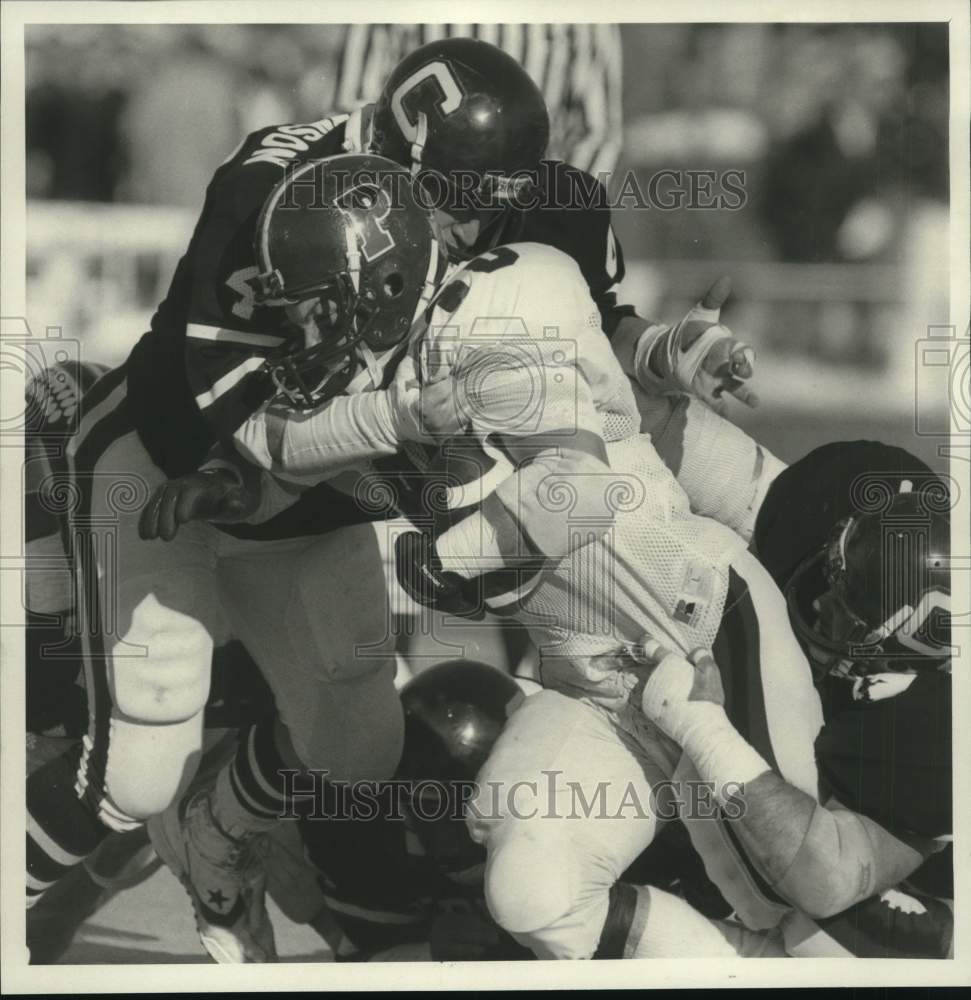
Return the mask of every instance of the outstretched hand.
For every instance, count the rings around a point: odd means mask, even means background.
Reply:
[[[719,412],[725,411],[725,394],[732,396],[751,408],[757,407],[759,401],[757,396],[746,384],[754,372],[755,352],[749,344],[734,337],[730,330],[720,323],[720,310],[731,293],[731,279],[724,275],[712,284],[698,303],[686,315],[681,323],[680,354],[685,355],[695,346],[704,333],[707,342],[701,362],[686,389],[699,397]]]

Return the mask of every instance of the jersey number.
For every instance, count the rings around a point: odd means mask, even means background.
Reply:
[[[477,257],[467,265],[468,271],[490,273],[513,264],[519,259],[519,255],[509,247],[500,246]]]
[[[227,279],[226,285],[240,296],[240,300],[233,304],[232,309],[233,314],[243,319],[248,320],[252,318],[255,306],[255,287],[249,282],[257,277],[259,269],[253,265],[236,271]]]
[[[441,93],[437,101],[438,110],[443,117],[455,112],[461,104],[463,92],[447,64],[440,61],[435,61],[417,70],[403,81],[394,92],[391,101],[391,109],[399,128],[409,143],[414,143],[418,137],[418,129],[417,122],[412,122],[403,104],[404,99],[425,81],[431,79],[435,80]]]

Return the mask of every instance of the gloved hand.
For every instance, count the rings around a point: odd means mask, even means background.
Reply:
[[[703,297],[678,324],[653,343],[648,355],[637,363],[639,382],[642,372],[648,385],[658,379],[671,391],[679,391],[696,395],[719,413],[726,409],[724,394],[729,394],[751,408],[758,405],[758,397],[746,384],[753,374],[755,354],[750,345],[735,338],[731,331],[720,323],[720,311],[731,290],[731,278],[721,277],[712,284]]]
[[[477,619],[484,617],[475,581],[470,581],[453,572],[444,570],[435,552],[433,539],[425,532],[411,531],[399,535],[395,541],[395,567],[397,579],[403,590],[416,602],[432,609],[455,615]]]
[[[239,482],[230,470],[220,468],[194,472],[158,485],[142,512],[139,522],[139,535],[144,540],[173,540],[182,525],[195,520],[230,522],[243,520],[256,509],[258,498]]]

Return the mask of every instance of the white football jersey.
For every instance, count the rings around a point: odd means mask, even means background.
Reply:
[[[556,435],[567,442],[588,431],[609,442],[636,436],[641,420],[630,385],[601,330],[601,317],[578,266],[571,257],[545,244],[525,243],[495,248],[457,269],[435,299],[428,328],[417,345],[422,383],[452,377],[469,393],[468,410],[473,432],[483,441],[490,433],[519,437]]]
[[[609,468],[598,485],[615,513],[612,526],[601,540],[584,544],[546,571],[517,614],[541,652],[543,684],[620,708],[637,679],[619,669],[618,651],[650,634],[680,651],[711,646],[720,623],[731,556],[745,547],[735,532],[691,513],[688,499],[645,435],[639,433],[640,417],[629,382],[600,327],[600,318],[575,261],[551,247],[533,243],[498,248],[461,267],[439,295],[419,351],[422,381],[451,377],[466,391],[472,431],[486,447],[490,435],[527,439],[533,435],[579,445],[587,432],[605,441]],[[597,527],[578,520],[572,532],[598,534]],[[570,504],[569,490],[562,490],[553,500]]]

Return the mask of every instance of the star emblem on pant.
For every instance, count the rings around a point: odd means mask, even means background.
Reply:
[[[218,909],[222,909],[228,901],[220,889],[208,891],[209,903]]]

